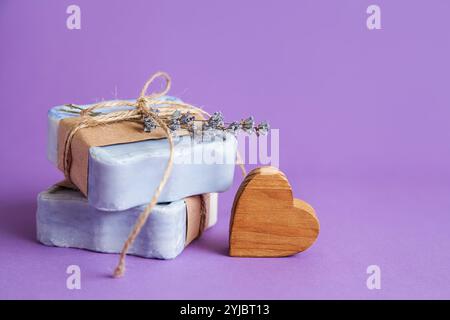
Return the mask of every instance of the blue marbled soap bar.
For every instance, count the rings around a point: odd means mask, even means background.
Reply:
[[[58,187],[54,187],[38,194],[37,222],[37,237],[40,242],[46,245],[52,246],[78,248],[107,253],[119,253],[123,245],[134,225],[138,216],[143,211],[143,205],[123,211],[111,212],[100,211],[90,206],[81,193],[73,190]],[[128,253],[148,258],[172,259],[181,253],[185,246],[187,220],[186,215],[186,205],[184,199],[164,204],[158,204],[153,210],[149,218],[130,249]],[[206,227],[210,227],[216,222],[217,214],[217,196],[212,196],[209,205],[209,221]]]
[[[100,210],[111,211],[125,210],[149,202],[161,179],[169,156],[169,147],[167,139],[159,139],[123,144],[90,148],[88,182],[88,198],[89,204]],[[226,191],[231,185],[233,180],[237,147],[237,140],[232,134],[226,134],[224,139],[216,139],[212,141],[197,141],[188,136],[178,137],[175,144],[174,163],[172,173],[159,198],[158,202],[170,202],[193,195],[206,193]],[[57,161],[57,137],[59,120],[75,115],[65,112],[65,106],[51,108],[48,115],[49,122],[48,143],[47,157],[56,165]],[[169,96],[162,99],[176,99]]]

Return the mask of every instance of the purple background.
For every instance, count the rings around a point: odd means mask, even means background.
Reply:
[[[450,171],[449,118],[450,36],[448,22],[450,2],[444,0],[422,1],[236,1],[87,1],[33,1],[1,0],[0,5],[0,96],[2,112],[0,130],[0,298],[106,298],[193,299],[268,298],[272,299],[333,298],[450,298]],[[117,255],[98,254],[81,250],[52,248],[39,245],[35,239],[36,194],[63,177],[46,159],[46,111],[52,106],[66,102],[85,103],[106,99],[136,97],[148,76],[158,70],[166,70],[174,78],[171,94],[211,111],[222,110],[228,120],[252,114],[280,129],[280,166],[289,178],[296,196],[306,200],[315,207],[321,222],[321,233],[318,241],[310,250],[293,257],[277,259],[242,259],[227,257],[229,215],[233,196],[241,180],[237,170],[234,187],[221,196],[219,224],[172,262],[128,257],[128,272],[122,280],[108,278],[117,261]],[[369,31],[366,27],[366,7],[373,3],[380,5],[382,12],[382,30]],[[82,290],[66,290],[66,266],[78,264],[82,271]],[[66,29],[66,7],[74,2],[82,10],[82,30]],[[372,264],[381,266],[382,290],[368,290],[366,286],[366,267]]]

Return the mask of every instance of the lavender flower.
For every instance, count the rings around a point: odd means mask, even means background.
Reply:
[[[224,126],[224,122],[222,113],[220,111],[218,112],[214,112],[212,116],[208,119],[206,123],[204,123],[203,127],[205,130],[216,129],[222,129]]]
[[[194,132],[196,129],[195,120],[195,116],[193,115],[188,111],[187,113],[183,114],[180,120],[181,124],[186,126],[186,128],[192,137],[194,136]]]
[[[241,121],[241,126],[242,128],[245,132],[250,134],[253,133],[254,128],[255,124],[255,122],[253,116],[251,116],[246,119]]]
[[[143,121],[144,127],[144,131],[146,132],[150,132],[154,130],[157,126],[157,125],[154,120],[150,117],[144,117]]]
[[[189,111],[182,115],[181,115],[180,119],[180,123],[184,125],[189,125],[193,123],[195,119],[195,117],[196,116],[192,115]]]
[[[226,131],[235,135],[236,135],[239,130],[240,128],[241,130],[241,126],[238,121],[234,121],[227,126]]]
[[[202,139],[204,138],[211,139],[220,136],[225,140],[227,136],[223,133],[230,133],[236,135],[240,129],[249,134],[256,133],[257,136],[266,135],[270,128],[269,124],[264,121],[255,126],[255,123],[253,115],[240,121],[235,121],[225,125],[223,114],[219,111],[212,114],[208,120],[196,120],[194,115],[188,111],[183,114],[180,110],[176,110],[168,117],[164,117],[162,118],[174,136],[176,136],[179,129],[184,128],[190,133],[193,138],[196,129],[202,129]],[[151,132],[157,127],[157,123],[149,116],[143,118],[144,128],[144,132]],[[196,121],[202,123],[202,126],[199,128],[195,125]],[[151,112],[157,113],[161,110],[155,109],[150,109]]]
[[[257,136],[264,135],[266,135],[270,129],[270,128],[269,124],[265,121],[263,121],[255,127],[256,133]]]
[[[180,129],[181,127],[179,120],[175,119],[173,119],[168,123],[168,127],[172,132]]]
[[[171,116],[171,117],[168,124],[168,128],[173,132],[180,129],[181,127],[181,117],[182,115],[180,111],[178,110],[176,110]]]

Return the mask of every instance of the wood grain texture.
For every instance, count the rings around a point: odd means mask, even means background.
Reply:
[[[229,255],[240,257],[279,257],[292,255],[305,250],[311,246],[317,238],[319,233],[319,222],[313,208],[304,201],[293,198],[292,189],[285,175],[275,167],[261,167],[255,169],[248,174],[239,188],[234,201],[230,223]]]

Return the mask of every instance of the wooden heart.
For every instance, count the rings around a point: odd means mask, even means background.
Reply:
[[[230,224],[229,252],[230,256],[245,257],[278,257],[292,255],[305,250],[311,246],[317,238],[319,233],[319,222],[313,208],[304,201],[293,198],[291,187],[285,175],[275,167],[261,167],[253,170],[248,174],[240,186],[234,200]]]

